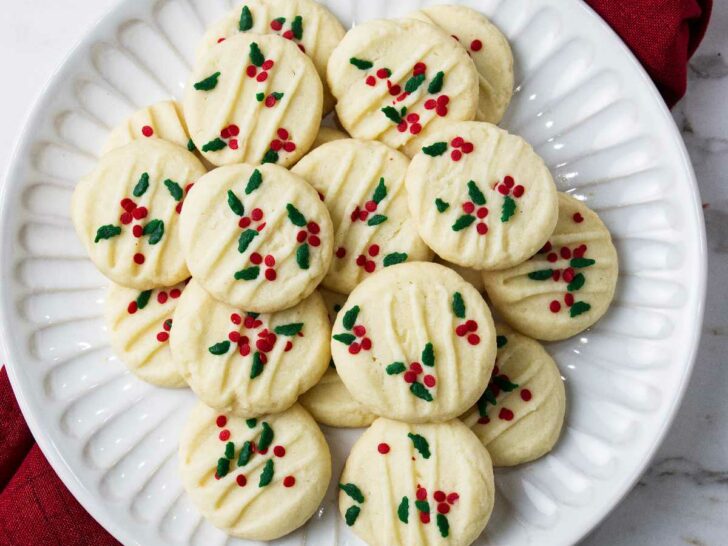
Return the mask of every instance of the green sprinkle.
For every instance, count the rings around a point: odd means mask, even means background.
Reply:
[[[238,242],[238,250],[241,254],[245,252],[253,240],[258,236],[258,232],[253,229],[247,229],[241,233]]]
[[[353,526],[355,523],[359,515],[361,510],[359,506],[353,505],[347,509],[345,513],[345,521],[348,526]]]
[[[475,220],[475,216],[466,214],[459,217],[451,227],[452,230],[456,232],[460,231],[470,226]]]
[[[279,101],[284,97],[284,93],[282,92],[272,92],[271,95],[276,99],[274,100]]]
[[[257,350],[253,355],[250,375],[250,379],[254,379],[262,373],[264,369],[264,365],[261,358],[260,354]]]
[[[109,224],[110,225],[104,225],[98,228],[95,236],[94,243],[98,243],[100,240],[104,240],[112,238],[121,234],[121,227]]]
[[[373,216],[368,220],[367,225],[370,226],[374,226],[379,225],[387,221],[388,217],[384,215],[378,214]]]
[[[221,74],[222,73],[218,71],[204,79],[194,84],[194,89],[202,91],[209,91],[215,89],[218,83],[218,80]]]
[[[428,502],[424,500],[416,500],[415,503],[416,508],[421,512],[426,513],[430,513],[430,507]]]
[[[188,139],[187,148],[189,152],[193,152],[196,151],[196,147],[192,139],[190,137],[189,141]]]
[[[242,467],[248,464],[252,454],[252,445],[250,441],[245,441],[239,455],[237,462],[237,467]]]
[[[309,270],[309,246],[306,242],[298,247],[296,254],[296,259],[297,263],[302,270]]]
[[[397,375],[403,372],[407,369],[404,363],[400,362],[394,362],[386,367],[386,373],[389,375]]]
[[[430,459],[431,454],[428,441],[422,436],[417,434],[409,433],[408,436],[412,441],[414,447],[420,454],[424,459]]]
[[[227,201],[230,208],[235,214],[242,217],[245,213],[245,209],[243,204],[239,198],[231,191],[233,190],[228,190],[227,195]]]
[[[497,346],[497,348],[501,348],[505,346],[508,342],[507,337],[502,335],[498,335],[496,338]]]
[[[178,202],[182,199],[183,195],[183,189],[177,183],[170,179],[165,179],[164,183],[172,197]]]
[[[249,50],[249,56],[251,63],[257,67],[261,67],[265,61],[265,58],[256,42],[251,42]]]
[[[570,309],[570,316],[573,318],[582,314],[590,310],[591,309],[591,305],[585,302],[579,301],[574,303]]]
[[[449,524],[448,520],[446,516],[442,514],[437,514],[436,520],[438,528],[440,533],[443,538],[447,538],[449,535]]]
[[[267,422],[262,422],[262,430],[258,444],[259,451],[263,451],[267,449],[273,441],[274,435],[273,429],[271,427]]]
[[[213,345],[208,348],[209,352],[214,355],[222,355],[227,353],[230,347],[230,341],[225,340],[225,341],[220,342]]]
[[[268,459],[265,464],[264,468],[261,474],[259,481],[259,487],[261,488],[270,484],[273,478],[274,474],[274,464],[272,459]]]
[[[510,196],[506,195],[502,206],[501,221],[505,222],[509,221],[514,214],[516,209],[516,204],[514,200]]]
[[[307,221],[304,215],[292,204],[288,203],[286,207],[289,220],[297,227],[306,227]]]
[[[339,483],[338,487],[341,490],[356,502],[362,503],[366,502],[364,496],[359,488],[355,484],[351,483],[343,484]]]
[[[411,383],[410,391],[417,397],[427,402],[432,402],[433,398],[429,391],[419,382]]]
[[[260,269],[258,266],[252,266],[239,271],[234,274],[234,278],[237,280],[245,280],[247,281],[256,279],[259,275]]]
[[[582,273],[578,273],[568,285],[566,289],[570,292],[574,292],[581,289],[585,283],[585,277]]]
[[[467,184],[469,196],[471,201],[476,205],[481,206],[486,204],[486,199],[484,195],[477,185],[472,179]]]
[[[241,32],[249,31],[253,26],[253,19],[252,14],[250,10],[246,4],[242,9],[238,27]]]
[[[223,478],[228,474],[230,466],[230,460],[223,457],[218,460],[217,465],[216,473],[219,478]]]
[[[388,106],[381,109],[381,110],[385,115],[388,119],[390,119],[393,123],[398,124],[402,122],[402,118],[399,112],[392,106]]]
[[[153,290],[147,290],[140,293],[136,299],[137,308],[141,310],[146,307],[150,299]]]
[[[304,324],[302,323],[293,323],[282,325],[277,326],[274,328],[274,332],[279,335],[294,336],[298,334],[302,329]]]
[[[350,57],[350,63],[356,67],[361,70],[367,70],[373,67],[373,63],[370,61],[359,59],[355,57]]]
[[[226,446],[225,447],[225,457],[232,460],[234,456],[235,447],[233,442],[227,442]]]
[[[447,142],[436,142],[429,146],[426,146],[422,148],[423,153],[432,157],[440,156],[446,152],[448,147]]]
[[[261,185],[263,180],[262,175],[258,169],[255,169],[251,175],[245,189],[245,194],[250,195],[254,191],[258,189]]]
[[[346,333],[343,333],[339,334],[333,335],[333,339],[342,343],[348,346],[349,345],[354,342],[356,338],[357,337],[352,334]]]
[[[250,429],[254,428],[257,424],[257,419],[255,418],[251,418],[246,420],[246,424]]]
[[[492,378],[493,383],[495,383],[502,391],[507,392],[511,392],[517,388],[518,388],[518,384],[516,384],[510,381],[507,376],[501,374]]]
[[[143,229],[143,235],[149,236],[149,241],[148,241],[150,245],[155,245],[160,242],[164,235],[165,230],[163,221],[159,219],[153,219],[145,225]]]
[[[421,86],[425,79],[425,75],[426,74],[422,73],[411,77],[406,83],[404,88],[406,93],[411,94],[413,93]]]
[[[545,269],[543,270],[537,270],[527,274],[528,278],[532,280],[543,281],[552,278],[553,270],[551,269]]]
[[[435,203],[435,205],[439,213],[444,213],[450,206],[450,204],[439,198],[436,198]]]
[[[136,197],[141,197],[147,190],[149,186],[149,174],[145,172],[141,176],[139,180],[135,186],[133,190],[133,195]]]
[[[291,29],[294,35],[297,40],[301,40],[303,35],[303,20],[302,16],[298,15],[293,20],[291,24]]]
[[[373,194],[372,200],[378,204],[387,196],[387,190],[385,182],[383,177],[381,177],[375,190]]]
[[[361,308],[357,305],[355,305],[345,313],[342,320],[342,324],[347,330],[351,330],[355,324],[358,317]]]
[[[262,163],[264,164],[271,163],[276,163],[279,159],[279,153],[271,149],[269,149],[264,155],[262,159]]]
[[[458,318],[464,319],[466,316],[466,306],[463,298],[461,292],[455,292],[453,295],[452,308],[454,315]]]
[[[428,87],[428,93],[432,94],[436,94],[440,92],[442,88],[444,80],[444,71],[439,71],[431,81]]]
[[[409,507],[409,500],[407,496],[404,496],[401,501],[398,507],[397,511],[398,517],[401,522],[406,524],[408,523]]]
[[[405,253],[395,253],[397,252],[388,254],[384,257],[383,262],[384,267],[387,267],[401,263],[406,262],[409,256]]]
[[[216,138],[202,146],[202,152],[214,152],[219,151],[227,147],[227,143],[220,138]]]
[[[258,102],[262,102],[265,98],[265,93],[261,92],[257,93],[256,94],[256,99]]]
[[[594,259],[582,258],[573,258],[570,262],[570,266],[576,268],[583,268],[591,266],[596,263]]]
[[[433,344],[428,342],[422,352],[421,357],[422,363],[427,366],[431,367],[435,365],[435,358]]]

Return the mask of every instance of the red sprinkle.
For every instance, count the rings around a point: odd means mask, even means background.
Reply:
[[[424,384],[428,387],[431,388],[435,386],[436,382],[436,380],[434,376],[430,375],[426,375],[423,379]]]
[[[407,371],[404,375],[404,381],[408,383],[414,383],[417,379],[417,374],[411,371]]]
[[[127,212],[121,214],[120,218],[120,222],[125,225],[127,225],[132,222],[133,218],[132,214]]]
[[[476,52],[481,50],[483,45],[481,41],[477,39],[476,39],[471,42],[470,47],[472,51],[476,51]]]
[[[271,255],[267,255],[264,260],[265,265],[269,267],[271,267],[275,266],[276,262],[275,257]]]
[[[284,457],[286,453],[286,450],[284,446],[274,446],[273,452],[276,457]]]
[[[346,255],[346,249],[343,247],[339,247],[336,251],[336,257],[340,259],[343,259]]]
[[[280,20],[276,19],[272,21],[271,20],[270,26],[272,30],[278,31],[282,29],[282,23]]]
[[[455,331],[458,336],[458,337],[462,337],[466,335],[469,331],[466,325],[464,324],[460,324],[462,325],[457,326],[455,330]]]
[[[269,59],[269,60],[264,61],[264,62],[262,65],[262,69],[265,70],[270,70],[274,65],[274,61]]]
[[[134,237],[139,238],[143,236],[143,229],[141,225],[134,225],[132,229],[132,233]]]
[[[221,441],[225,441],[229,440],[231,434],[229,430],[225,429],[226,430],[222,430],[219,434],[219,438]]]
[[[513,193],[514,197],[519,198],[524,194],[525,190],[525,189],[521,184],[513,188]]]
[[[250,262],[254,264],[254,265],[258,265],[262,263],[262,257],[259,253],[255,252],[251,254],[250,258]]]
[[[447,503],[443,502],[439,504],[438,503],[437,509],[438,513],[442,514],[446,514],[450,511],[450,507]]]
[[[502,420],[510,421],[514,418],[514,414],[510,409],[506,408],[502,408],[499,413],[499,418]]]
[[[472,320],[467,320],[465,324],[466,327],[469,332],[473,332],[477,331],[478,327],[478,325],[476,321],[471,319]]]
[[[241,324],[241,317],[239,314],[235,313],[232,313],[230,317],[231,322],[237,325]]]
[[[256,76],[257,72],[257,68],[253,65],[249,65],[246,69],[246,74],[251,78]],[[224,135],[223,138],[225,138]]]
[[[575,298],[574,300],[574,295],[570,293],[566,293],[564,297],[564,301],[567,306],[570,307],[574,304]]]
[[[152,127],[147,125],[146,125],[142,127],[142,133],[145,137],[149,137],[153,136],[154,132]]]
[[[370,350],[372,346],[372,342],[370,338],[366,337],[364,338],[363,338],[361,342],[361,346],[362,350]]]
[[[232,342],[237,343],[240,339],[240,333],[237,331],[230,331],[228,335],[228,339]]]
[[[575,223],[579,223],[583,222],[584,219],[580,212],[578,212],[574,214],[572,218]]]
[[[143,264],[145,262],[145,258],[143,254],[139,253],[136,253],[133,258],[134,262],[139,265]]]
[[[412,362],[410,365],[410,371],[414,372],[414,373],[420,375],[418,374],[422,373],[423,369],[420,363],[416,362]]]
[[[463,138],[458,136],[459,137],[455,137],[451,142],[451,145],[456,148],[458,148],[462,147],[464,143],[464,139]]]
[[[574,279],[575,275],[575,271],[573,268],[569,267],[563,271],[563,278],[565,282],[570,282]]]
[[[288,140],[289,136],[289,135],[288,131],[284,128],[278,128],[277,133],[278,137],[283,140]]]
[[[386,443],[379,443],[377,448],[379,453],[381,454],[385,454],[389,453],[390,449],[390,446]]]
[[[216,425],[220,428],[224,427],[227,423],[227,418],[225,415],[221,415],[217,417],[216,421]]]
[[[550,304],[549,308],[552,313],[558,313],[561,309],[561,304],[557,300],[553,300]]]
[[[238,486],[243,487],[247,484],[247,480],[245,476],[242,474],[241,474],[236,477],[236,484],[237,482]]]
[[[481,235],[485,235],[488,231],[488,226],[484,223],[481,222],[477,224],[476,228],[477,232]]]
[[[379,254],[380,250],[379,246],[375,244],[373,244],[369,247],[368,252],[368,254],[373,257],[375,257]]]
[[[435,100],[433,99],[428,99],[424,104],[425,109],[430,110],[432,110],[436,108],[437,104]]]
[[[549,255],[548,253],[547,260],[550,262],[556,262],[558,259],[558,257],[556,253],[550,253]]]
[[[424,524],[428,524],[430,521],[430,514],[425,512],[420,512],[419,517],[420,517],[420,521]]]
[[[421,74],[425,72],[427,67],[426,67],[425,63],[421,62],[417,62],[419,63],[416,63],[413,69],[413,75],[417,75]]]
[[[489,210],[488,211],[487,207],[480,207],[477,212],[477,217],[481,219],[487,217]]]
[[[375,86],[376,84],[376,80],[374,76],[368,75],[365,81],[365,83],[369,86]]]
[[[476,334],[469,334],[467,338],[468,342],[472,345],[477,345],[480,343],[480,339],[478,335]]]
[[[320,231],[320,226],[315,222],[312,221],[307,224],[307,228],[311,234],[318,234]]]
[[[365,271],[369,273],[371,273],[375,271],[376,267],[376,265],[374,261],[367,261],[364,267]]]
[[[262,82],[266,81],[268,77],[268,73],[264,71],[260,73],[259,73],[256,78],[256,81],[261,82]]]
[[[319,247],[321,242],[319,237],[315,235],[311,235],[309,238],[309,244],[313,247]]]
[[[567,247],[562,247],[560,250],[560,254],[563,259],[570,259],[571,257],[571,250]]]
[[[173,299],[177,299],[181,295],[181,291],[182,290],[174,288],[176,289],[172,289],[169,294]]]
[[[296,482],[295,477],[291,476],[286,476],[283,481],[283,483],[284,487],[289,488],[294,486]]]
[[[446,495],[443,491],[439,490],[438,490],[434,493],[433,497],[436,502],[441,503],[439,502],[444,502],[446,499]]]
[[[451,158],[452,160],[457,162],[458,161],[462,158],[462,152],[459,150],[453,150],[451,153]]]
[[[297,242],[301,243],[305,242],[308,236],[308,232],[304,230],[300,230],[297,234],[296,238]]]
[[[366,328],[362,325],[355,325],[353,329],[354,334],[358,337],[362,337],[367,334],[366,333]]]
[[[531,400],[532,398],[532,394],[529,389],[524,389],[520,391],[520,395],[522,399],[522,400],[527,402]]]
[[[472,214],[474,212],[475,208],[475,207],[474,203],[467,201],[469,202],[465,202],[462,206],[463,211],[468,214]]]
[[[166,332],[159,332],[157,335],[157,340],[162,343],[167,341],[169,338],[169,334]]]
[[[454,492],[447,495],[447,502],[452,505],[453,504],[459,499],[459,495],[456,493]]]
[[[361,349],[361,345],[355,342],[350,345],[349,346],[349,353],[354,355],[359,353]]]
[[[463,153],[467,154],[471,153],[474,149],[474,145],[469,142],[467,142],[462,145],[461,149]]]
[[[130,302],[127,308],[127,312],[130,314],[133,314],[137,312],[138,308],[136,301],[131,301],[133,302]]]
[[[277,277],[277,272],[273,269],[266,269],[265,274],[265,278],[269,281],[275,281]]]
[[[416,491],[416,496],[418,500],[426,500],[427,496],[427,492],[426,488],[418,487]]]

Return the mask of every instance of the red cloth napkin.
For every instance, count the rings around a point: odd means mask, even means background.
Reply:
[[[102,546],[119,544],[83,509],[65,487],[46,461],[26,426],[9,384],[5,369],[0,372],[0,476],[0,546],[78,546],[85,545]],[[667,104],[671,106],[684,95],[686,88],[687,62],[699,44],[705,32],[711,12],[712,0],[586,0],[589,4],[615,29],[643,64],[659,88]]]

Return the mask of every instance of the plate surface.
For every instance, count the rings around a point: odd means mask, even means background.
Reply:
[[[608,315],[587,333],[547,347],[559,364],[566,382],[569,403],[564,434],[554,452],[537,462],[497,473],[498,492],[493,517],[478,545],[567,544],[575,542],[595,526],[630,488],[658,445],[677,408],[693,363],[702,318],[706,265],[702,212],[694,176],[680,137],[657,92],[640,66],[609,28],[578,0],[474,0],[465,3],[489,15],[510,39],[515,54],[517,93],[502,125],[529,140],[548,163],[560,189],[587,201],[611,228],[620,256],[621,273],[615,302]],[[0,287],[2,348],[20,404],[35,436],[56,471],[78,499],[113,534],[126,545],[194,545],[251,544],[229,538],[203,521],[187,498],[177,476],[176,448],[179,431],[194,398],[190,392],[158,389],[136,380],[111,353],[101,314],[106,280],[95,270],[75,236],[67,211],[75,181],[92,168],[108,130],[139,106],[182,93],[196,44],[204,29],[234,3],[223,0],[127,0],[110,12],[70,55],[44,93],[26,127],[2,192]],[[332,486],[325,503],[305,528],[274,544],[360,545],[344,525],[334,505]],[[424,4],[418,0],[325,1],[346,25],[371,18],[400,16]],[[326,430],[334,456],[336,477],[357,431]]]

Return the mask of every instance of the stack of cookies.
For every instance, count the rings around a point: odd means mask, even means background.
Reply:
[[[75,189],[72,213],[75,227],[96,267],[113,282],[105,302],[108,328],[117,355],[140,378],[161,387],[189,387],[199,399],[180,440],[180,474],[192,501],[211,523],[234,536],[257,540],[275,540],[304,524],[317,510],[331,482],[331,455],[318,423],[333,427],[368,427],[352,449],[338,483],[340,508],[345,524],[370,545],[472,544],[487,525],[494,502],[493,466],[514,466],[541,458],[557,444],[565,416],[565,391],[557,365],[537,340],[562,340],[587,329],[608,310],[617,280],[617,256],[609,232],[593,211],[557,189],[548,168],[528,143],[498,127],[513,93],[513,60],[507,40],[482,14],[461,6],[431,6],[399,20],[366,21],[347,32],[332,13],[312,0],[249,0],[211,28],[201,43],[182,105],[164,101],[137,112],[111,133],[97,167]],[[491,308],[503,322],[494,324]]]

